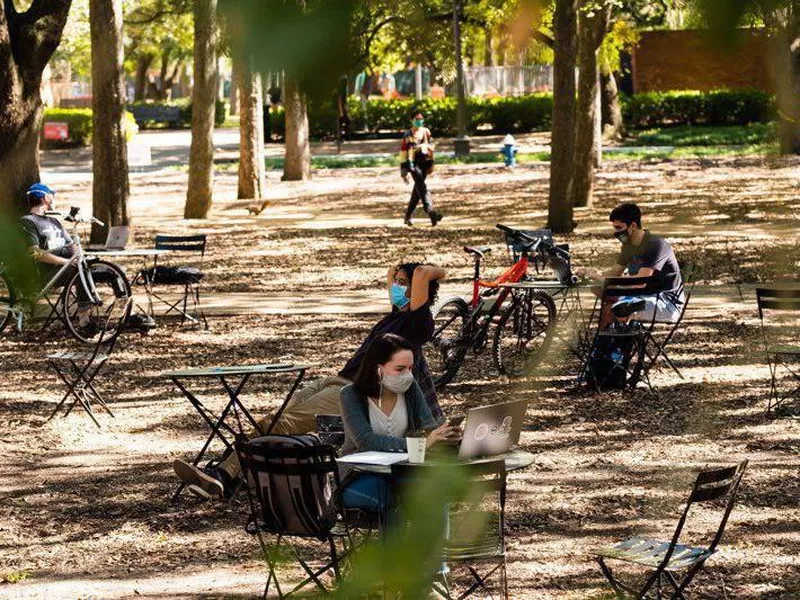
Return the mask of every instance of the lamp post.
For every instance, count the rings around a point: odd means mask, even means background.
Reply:
[[[456,70],[457,118],[457,137],[454,142],[454,150],[457,157],[462,156],[466,156],[470,154],[470,143],[467,133],[468,118],[465,88],[465,81],[461,48],[460,18],[462,6],[462,0],[453,0],[453,28],[455,52]]]

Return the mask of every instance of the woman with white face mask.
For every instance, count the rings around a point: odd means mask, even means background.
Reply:
[[[446,423],[438,427],[424,398],[423,394],[412,373],[414,358],[413,346],[402,337],[392,334],[383,334],[372,341],[366,351],[353,383],[341,389],[341,413],[344,421],[345,439],[341,454],[368,451],[406,451],[406,434],[410,431],[431,430],[426,439],[428,447],[444,440],[456,440],[459,435],[459,431]],[[373,473],[352,473],[345,473],[341,497],[342,503],[346,508],[359,508],[384,515],[390,504],[389,477]]]

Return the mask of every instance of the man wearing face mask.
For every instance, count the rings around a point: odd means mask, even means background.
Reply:
[[[673,250],[667,241],[642,228],[641,223],[642,212],[635,203],[625,203],[614,208],[610,214],[609,219],[614,230],[613,235],[622,245],[616,264],[604,273],[604,277],[646,277],[655,275],[660,283],[660,294],[657,303],[654,297],[643,297],[644,306],[628,316],[646,322],[652,319],[654,310],[658,322],[677,322],[684,299],[680,269]],[[614,305],[613,312],[622,314],[626,312],[622,305],[631,303],[627,298],[620,298]]]

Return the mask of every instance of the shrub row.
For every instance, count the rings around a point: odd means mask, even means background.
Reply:
[[[628,126],[634,128],[670,125],[742,125],[757,122],[767,122],[775,117],[774,97],[767,92],[758,90],[717,90],[708,92],[688,91],[662,92],[652,92],[636,94],[623,100],[623,117]]]
[[[185,98],[167,102],[129,103],[129,107],[141,106],[142,105],[153,106],[176,107],[180,108],[180,127],[190,127],[192,118],[192,102],[190,98]],[[223,124],[226,118],[226,103],[217,99],[215,107],[215,125],[219,126]],[[151,128],[153,125],[162,126],[164,125],[156,122],[144,122],[142,128]]]
[[[87,108],[81,109],[70,109],[48,108],[44,110],[43,123],[52,122],[67,123],[69,132],[69,138],[63,141],[51,140],[44,140],[42,131],[42,144],[48,147],[58,147],[83,145],[87,146],[91,144],[93,127],[92,120],[92,110]],[[138,132],[138,128],[132,114],[125,111],[126,140],[130,141]]]
[[[683,91],[636,94],[622,99],[623,117],[630,128],[676,125],[699,124],[715,125],[766,122],[774,118],[774,103],[772,94],[757,90],[719,90],[709,92]],[[372,99],[366,102],[352,97],[347,103],[353,130],[366,129],[373,133],[381,131],[400,131],[407,128],[413,112],[420,111],[425,115],[427,125],[435,136],[456,134],[456,104],[453,98],[415,100],[411,99]],[[469,132],[516,133],[550,129],[551,124],[552,94],[534,94],[525,96],[487,99],[469,98]],[[334,102],[309,102],[309,122],[312,138],[334,137],[336,129],[337,117]],[[269,116],[272,135],[283,136],[284,130],[283,108],[274,106]]]

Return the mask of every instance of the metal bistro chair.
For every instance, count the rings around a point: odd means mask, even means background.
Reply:
[[[638,599],[653,597],[659,600],[666,597],[672,600],[687,600],[683,592],[714,553],[723,535],[728,519],[735,503],[737,491],[748,463],[746,460],[737,465],[725,468],[700,471],[698,475],[672,538],[669,542],[641,537],[634,537],[611,546],[599,549],[593,553],[602,570],[618,597],[625,597],[626,593]],[[717,530],[709,545],[704,547],[684,545],[679,542],[692,505],[720,500],[723,511]],[[636,589],[619,581],[606,564],[607,559],[623,561],[646,568],[651,572],[640,589]],[[673,590],[669,593],[667,586]]]
[[[471,490],[478,492],[467,502],[448,502],[448,520],[442,558],[448,567],[458,565],[465,567],[470,579],[470,585],[459,594],[455,593],[448,575],[449,569],[441,569],[433,581],[433,592],[448,600],[455,598],[461,600],[479,592],[491,595],[489,580],[498,574],[500,590],[503,598],[508,599],[505,534],[506,470],[504,459],[484,461],[461,466],[467,469]],[[453,468],[452,465],[424,466],[399,463],[392,466],[392,479],[403,487],[419,478],[420,469]]]
[[[323,581],[323,576],[332,572],[336,582],[341,578],[340,566],[352,547],[349,528],[346,518],[337,511],[334,501],[334,488],[340,485],[334,450],[331,446],[312,442],[312,436],[290,436],[268,435],[248,441],[237,441],[236,448],[248,484],[247,493],[251,513],[245,530],[252,535],[257,535],[268,567],[268,576],[263,595],[266,599],[273,583],[279,599],[291,596],[312,583],[324,594],[330,591]],[[278,557],[276,552],[290,552],[307,576],[287,593],[283,591],[277,577]],[[328,557],[322,566],[312,567],[296,546],[290,542],[291,538],[299,538],[327,543]],[[275,542],[271,546],[267,544],[266,536],[274,536]],[[341,541],[342,551],[337,548],[337,540]]]
[[[657,362],[660,358],[683,380],[683,375],[667,353],[666,348],[671,341],[681,325],[693,294],[696,283],[694,276],[694,265],[688,265],[683,269],[682,278],[682,283],[679,293],[684,293],[684,300],[681,306],[678,318],[674,323],[656,320],[654,326],[654,330],[649,338],[646,350],[648,361],[647,370],[649,371]],[[661,328],[663,337],[657,337],[656,333]]]
[[[583,378],[589,374],[590,363],[602,349],[602,345],[609,345],[616,342],[632,344],[632,348],[628,358],[621,364],[612,366],[607,369],[603,379],[593,378],[593,382],[598,391],[605,389],[615,376],[623,374],[617,372],[619,368],[624,369],[625,385],[620,387],[635,387],[640,380],[644,380],[651,393],[655,394],[648,373],[646,348],[655,326],[656,310],[650,319],[643,322],[629,323],[623,327],[603,327],[604,307],[609,306],[614,298],[626,297],[636,300],[643,300],[648,297],[653,298],[657,304],[661,294],[659,290],[660,283],[656,275],[646,277],[621,277],[605,279],[601,295],[593,315],[597,322],[597,329],[585,352],[581,372]]]
[[[155,249],[189,253],[200,253],[200,266],[159,266],[157,257],[155,257],[153,267],[140,271],[135,281],[143,283],[147,290],[149,295],[168,306],[165,315],[175,311],[181,315],[181,324],[188,320],[196,324],[203,322],[205,329],[208,329],[208,323],[200,304],[200,284],[204,276],[202,269],[207,239],[205,234],[181,236],[157,235],[155,239]],[[176,302],[172,302],[167,300],[152,291],[155,286],[183,286],[183,292]],[[192,302],[192,314],[190,314],[188,305],[190,298]],[[152,302],[149,310],[152,314]]]
[[[117,299],[117,301],[109,306],[106,312],[104,325],[101,329],[96,342],[91,350],[63,351],[51,354],[46,357],[48,362],[67,389],[64,395],[45,422],[50,421],[71,396],[72,401],[65,413],[65,418],[79,403],[99,429],[100,425],[92,409],[92,401],[102,407],[113,419],[114,415],[95,386],[94,381],[109,359],[115,348],[118,339],[124,325],[124,318],[121,319],[122,325],[116,325],[120,320],[120,316],[128,313],[132,298]],[[109,331],[117,335],[107,335]]]
[[[790,401],[800,399],[800,384],[784,394],[779,388],[778,373],[779,367],[788,372],[796,382],[800,382],[800,345],[796,343],[798,330],[800,329],[800,287],[791,288],[783,287],[760,287],[756,289],[758,312],[764,350],[770,373],[770,392],[767,413],[777,410]]]

